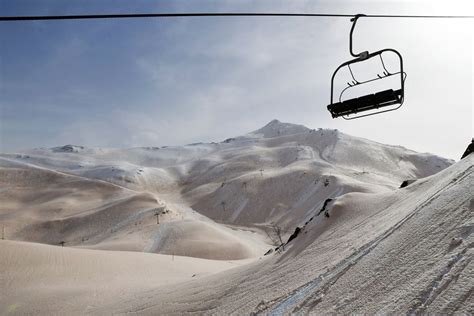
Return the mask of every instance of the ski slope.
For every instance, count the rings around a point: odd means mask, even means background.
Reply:
[[[472,313],[472,251],[473,239],[472,155],[457,163],[432,154],[418,153],[403,147],[386,145],[344,134],[336,130],[314,129],[274,120],[258,130],[217,143],[202,143],[183,146],[118,149],[69,145],[0,154],[0,218],[7,240],[0,242],[0,278],[8,294],[0,297],[0,313],[41,314],[108,314],[112,313],[177,314],[193,311],[200,314],[300,313]],[[285,252],[262,255],[275,246],[268,236],[273,225],[281,227],[284,241],[299,227],[299,235],[285,246]],[[399,184],[408,179],[417,180],[401,190]]]

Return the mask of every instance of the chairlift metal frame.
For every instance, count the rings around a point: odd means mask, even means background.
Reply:
[[[403,69],[403,59],[401,55],[397,50],[390,48],[381,49],[372,53],[365,51],[358,53],[353,53],[353,41],[352,37],[358,19],[366,15],[362,14],[358,14],[351,18],[352,26],[350,31],[349,50],[351,55],[355,58],[340,65],[334,72],[331,79],[331,92],[330,103],[327,107],[333,118],[342,117],[347,120],[350,120],[382,113],[397,110],[403,105],[404,99],[404,83],[406,78],[406,74]],[[342,101],[342,96],[347,90],[356,86],[383,79],[396,75],[400,75],[400,89],[394,91],[392,89],[379,92],[344,101]],[[383,75],[377,74],[378,77],[363,81],[358,81],[355,77],[350,65],[369,60],[378,56],[379,57],[383,68]],[[338,98],[339,102],[334,103],[334,80],[337,72],[344,67],[348,67],[351,76],[353,80],[347,83],[348,86],[343,89]],[[388,52],[395,53],[399,60],[399,71],[391,73],[387,69],[384,62],[382,54]],[[350,115],[398,104],[398,106],[349,118]]]

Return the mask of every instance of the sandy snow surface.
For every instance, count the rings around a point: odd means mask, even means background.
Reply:
[[[0,223],[5,239],[0,241],[0,314],[182,314],[188,312],[199,314],[243,314],[258,313],[278,315],[292,313],[473,313],[473,175],[473,155],[457,163],[431,154],[421,154],[402,147],[386,145],[347,135],[335,130],[307,128],[274,120],[259,130],[217,143],[201,143],[184,146],[119,149],[93,148],[71,145],[0,154]],[[284,242],[298,226],[300,234],[285,246],[285,252],[263,255],[274,246],[272,225],[280,226]],[[416,180],[404,188],[399,188],[403,180]]]

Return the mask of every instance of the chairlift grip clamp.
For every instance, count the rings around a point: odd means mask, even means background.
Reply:
[[[352,22],[356,22],[357,19],[361,17],[365,17],[368,15],[362,14],[357,14],[352,18],[349,20]]]

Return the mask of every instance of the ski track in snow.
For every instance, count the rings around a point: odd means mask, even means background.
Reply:
[[[245,207],[249,201],[249,198],[245,198],[240,204],[237,209],[234,210],[232,215],[230,219],[230,222],[234,222],[237,219],[241,212]]]
[[[421,296],[421,300],[410,309],[406,314],[418,314],[422,313],[429,304],[434,301],[437,296],[451,283],[453,279],[449,277],[450,272],[456,269],[459,270],[458,274],[471,262],[471,258],[465,258],[465,255],[468,249],[474,245],[468,245],[455,255],[451,257],[446,266],[436,278],[432,282],[428,288],[423,292]]]
[[[273,214],[276,209],[277,208],[273,207],[268,217],[271,218]]]
[[[169,231],[170,223],[166,222],[160,224],[160,228],[154,233],[150,241],[146,247],[144,248],[144,252],[154,253],[158,252],[158,250],[163,243],[165,242],[167,237],[170,237],[165,234]]]
[[[299,197],[297,201],[294,203],[293,208],[298,208],[304,204],[310,197],[316,194],[316,193],[320,188],[320,184],[318,181],[318,184],[314,186],[310,187],[310,189],[303,192],[302,193]]]
[[[403,219],[373,240],[363,246],[347,258],[341,261],[328,271],[320,275],[311,281],[297,289],[291,294],[278,303],[270,310],[268,314],[273,316],[286,314],[298,311],[298,305],[302,305],[309,296],[314,300],[315,293],[321,300],[328,288],[340,278],[349,268],[355,264],[366,255],[370,253],[379,243],[387,238],[407,221],[415,215],[424,207],[429,204],[439,196],[441,192],[454,185],[468,175],[473,166],[471,166],[464,171],[464,174],[455,181],[448,184],[434,193],[431,197],[424,201]],[[447,266],[446,274],[455,263],[459,261],[460,257],[456,255]],[[426,294],[425,303],[429,299],[431,292]],[[445,273],[439,277],[439,282]],[[319,302],[317,298],[316,303]]]

